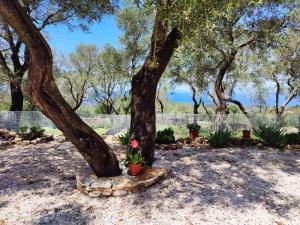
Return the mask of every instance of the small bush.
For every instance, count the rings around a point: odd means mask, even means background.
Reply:
[[[130,133],[128,129],[124,134],[120,135],[119,134],[119,138],[120,144],[124,145],[128,145],[129,143],[130,137]]]
[[[226,130],[218,130],[218,131],[211,133],[209,139],[209,143],[212,147],[217,148],[219,148],[227,146],[230,144],[231,132],[230,132]]]
[[[167,128],[161,131],[158,131],[156,135],[156,143],[161,144],[170,144],[175,142],[174,131],[172,128]]]
[[[202,128],[196,123],[190,123],[192,124],[188,124],[187,127],[187,128],[191,130],[197,130],[198,131]]]
[[[210,131],[208,130],[201,129],[200,132],[200,136],[204,138],[209,138],[210,136]]]
[[[293,145],[300,144],[300,133],[288,133],[290,134],[285,134],[284,137],[285,144],[291,144]]]
[[[284,131],[282,127],[282,126],[275,122],[271,123],[261,122],[259,122],[257,126],[253,129],[253,134],[256,136],[268,146],[278,148],[282,148],[284,144]]]
[[[38,126],[34,126],[30,128],[26,127],[21,127],[17,133],[18,136],[23,140],[35,140],[35,139],[43,137],[44,135],[45,130]]]

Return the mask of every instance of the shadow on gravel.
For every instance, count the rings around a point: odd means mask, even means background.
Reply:
[[[6,206],[6,204],[7,206],[9,202],[7,201],[0,201],[0,209]]]
[[[68,205],[64,205],[59,208],[54,208],[53,212],[44,215],[40,217],[36,223],[33,224],[37,225],[85,225],[89,223],[90,219],[86,214],[82,212],[82,206],[78,204],[66,204]]]
[[[120,207],[124,204],[130,204],[133,209],[139,208],[138,212],[148,219],[157,210],[162,213],[174,213],[178,210],[186,208],[193,209],[195,214],[207,207],[215,205],[237,209],[250,209],[258,205],[262,206],[270,212],[285,217],[291,209],[299,207],[299,201],[287,191],[283,192],[276,191],[277,186],[281,184],[281,179],[285,176],[295,176],[299,175],[300,152],[280,152],[274,149],[234,148],[214,149],[159,151],[157,162],[170,166],[169,176],[161,182],[149,188],[144,192],[139,192],[125,197],[102,199],[96,200],[101,203],[112,202],[117,202]],[[23,190],[29,190],[42,196],[53,195],[60,193],[69,193],[75,189],[75,168],[85,162],[82,158],[70,144],[63,143],[54,145],[33,146],[35,149],[23,149],[18,152],[10,153],[0,152],[1,161],[3,168],[0,172],[0,195],[10,195]],[[41,217],[36,224],[65,224],[86,224],[90,218],[82,214],[81,205],[71,204],[60,208],[55,211]],[[42,190],[50,186],[46,192]]]
[[[168,155],[164,153],[164,159],[174,163],[171,164],[171,172],[169,176],[174,182],[162,182],[166,183],[152,188],[158,191],[152,191],[150,198],[159,202],[157,206],[162,211],[167,209],[166,198],[173,204],[174,209],[184,208],[188,205],[195,205],[197,209],[210,205],[221,205],[225,207],[234,207],[238,209],[247,208],[251,208],[258,204],[262,204],[267,210],[280,216],[284,216],[288,213],[290,209],[299,207],[300,202],[292,196],[276,191],[274,186],[280,183],[280,174],[273,179],[272,176],[275,173],[299,174],[300,170],[299,167],[300,153],[290,152],[280,152],[275,149],[267,149],[261,150],[249,148],[230,148],[226,149],[212,149],[200,150],[195,154],[187,151],[188,154],[175,152]]]
[[[0,152],[1,161],[3,165],[3,169],[0,173],[0,194],[8,193],[11,194],[25,190],[32,191],[45,195],[42,189],[55,185],[55,192],[66,191],[66,190],[71,191],[76,187],[76,177],[75,175],[77,166],[78,166],[84,163],[83,158],[78,154],[74,148],[68,144],[63,143],[61,144],[47,144],[26,146],[25,148],[20,147],[20,152],[14,151],[14,154],[9,153],[10,149]],[[5,154],[6,151],[9,154]]]

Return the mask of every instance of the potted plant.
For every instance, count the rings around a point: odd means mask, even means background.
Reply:
[[[144,159],[141,155],[139,151],[139,144],[137,140],[134,139],[130,141],[129,147],[125,164],[128,168],[128,171],[129,175],[134,176],[136,176],[141,172],[142,168],[142,164],[144,163]]]
[[[246,129],[242,131],[243,135],[243,138],[248,139],[252,138],[251,137],[251,131],[250,130],[246,130]]]
[[[189,130],[189,137],[192,139],[194,139],[199,136],[199,131],[201,127],[196,123],[190,123],[192,124],[188,124],[187,127]]]

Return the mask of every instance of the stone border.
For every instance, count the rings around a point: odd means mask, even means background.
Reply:
[[[97,178],[95,174],[92,170],[89,165],[85,165],[87,166],[80,167],[76,175],[77,185],[77,189],[83,193],[91,197],[102,197],[117,196],[121,196],[144,189],[160,181],[167,174],[167,170],[163,168],[155,168],[157,167],[147,168],[143,169],[140,175],[134,177],[127,174],[127,169],[124,169],[122,175],[115,177],[101,177]]]

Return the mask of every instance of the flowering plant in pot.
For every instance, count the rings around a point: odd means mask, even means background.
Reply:
[[[201,127],[196,123],[190,123],[192,124],[188,124],[187,127],[189,130],[189,137],[192,139],[194,139],[199,136],[199,131]]]
[[[133,176],[137,176],[141,171],[142,169],[142,165],[144,162],[144,157],[141,156],[139,148],[139,144],[137,140],[133,139],[130,142],[126,160],[124,164],[128,167],[128,171],[129,175]]]

